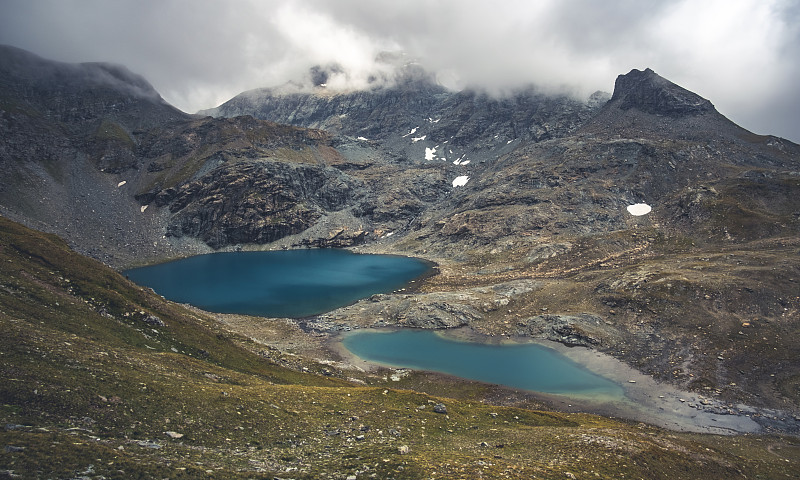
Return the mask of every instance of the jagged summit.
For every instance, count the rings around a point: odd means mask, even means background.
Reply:
[[[697,115],[715,111],[713,104],[702,97],[681,87],[658,75],[651,68],[647,68],[643,71],[633,69],[628,74],[620,75],[616,79],[614,92],[611,101],[619,103],[619,108],[626,110],[633,108],[652,114],[675,116]]]

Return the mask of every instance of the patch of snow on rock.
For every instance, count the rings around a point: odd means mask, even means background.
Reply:
[[[436,155],[436,148],[432,148],[426,147],[425,152],[425,159],[427,160],[431,160],[435,159]]]
[[[454,179],[452,183],[453,187],[465,186],[469,180],[469,176],[459,176]]]
[[[409,136],[417,132],[417,127],[414,127],[410,132],[402,136],[402,138],[408,137]]]
[[[651,206],[643,203],[638,203],[627,206],[627,210],[631,215],[636,216],[641,216],[650,213],[652,209]]]
[[[358,139],[356,140],[363,141],[369,141],[368,139],[362,136],[360,136],[356,138]]]
[[[142,214],[147,209],[149,205],[143,205],[145,206],[141,206],[140,211]]]
[[[119,182],[117,186],[118,187],[120,187],[126,184],[128,182],[123,180],[124,181]]]
[[[426,139],[426,135],[424,135],[420,137],[412,137],[412,143],[417,143],[415,142],[421,141]]]

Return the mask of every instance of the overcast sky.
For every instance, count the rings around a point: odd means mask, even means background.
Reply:
[[[147,78],[169,103],[189,112],[218,105],[246,89],[282,84],[303,77],[313,64],[339,63],[348,73],[347,78],[332,79],[332,83],[358,87],[375,68],[375,55],[382,51],[403,51],[432,71],[448,86],[481,85],[496,91],[532,83],[554,90],[567,90],[585,97],[597,90],[612,91],[616,75],[650,67],[660,75],[711,100],[722,114],[755,133],[779,135],[800,142],[800,0],[392,0],[0,0],[0,43],[21,47],[47,58],[71,62],[108,61],[122,64]]]

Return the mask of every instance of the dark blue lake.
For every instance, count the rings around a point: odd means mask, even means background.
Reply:
[[[574,396],[621,398],[624,394],[622,387],[610,380],[596,374],[555,351],[539,344],[488,344],[451,340],[432,331],[403,330],[391,332],[359,331],[347,334],[341,342],[352,353],[365,360],[389,366],[434,371],[474,380],[533,391]]]
[[[271,317],[287,317],[298,318],[333,310],[374,294],[390,292],[404,286],[412,280],[430,271],[430,264],[418,259],[400,256],[355,254],[344,250],[326,249],[217,253],[196,256],[156,265],[128,270],[123,273],[139,285],[147,286],[172,301],[190,304],[205,310],[221,313],[235,313]]]

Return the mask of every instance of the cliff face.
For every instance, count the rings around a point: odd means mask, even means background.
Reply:
[[[214,249],[233,244],[270,243],[307,230],[328,211],[338,211],[356,202],[358,184],[351,178],[330,167],[300,166],[279,162],[264,162],[219,168],[207,175],[158,196],[156,205],[165,204],[173,215],[167,227],[167,235],[178,237],[185,235],[201,239]]]

